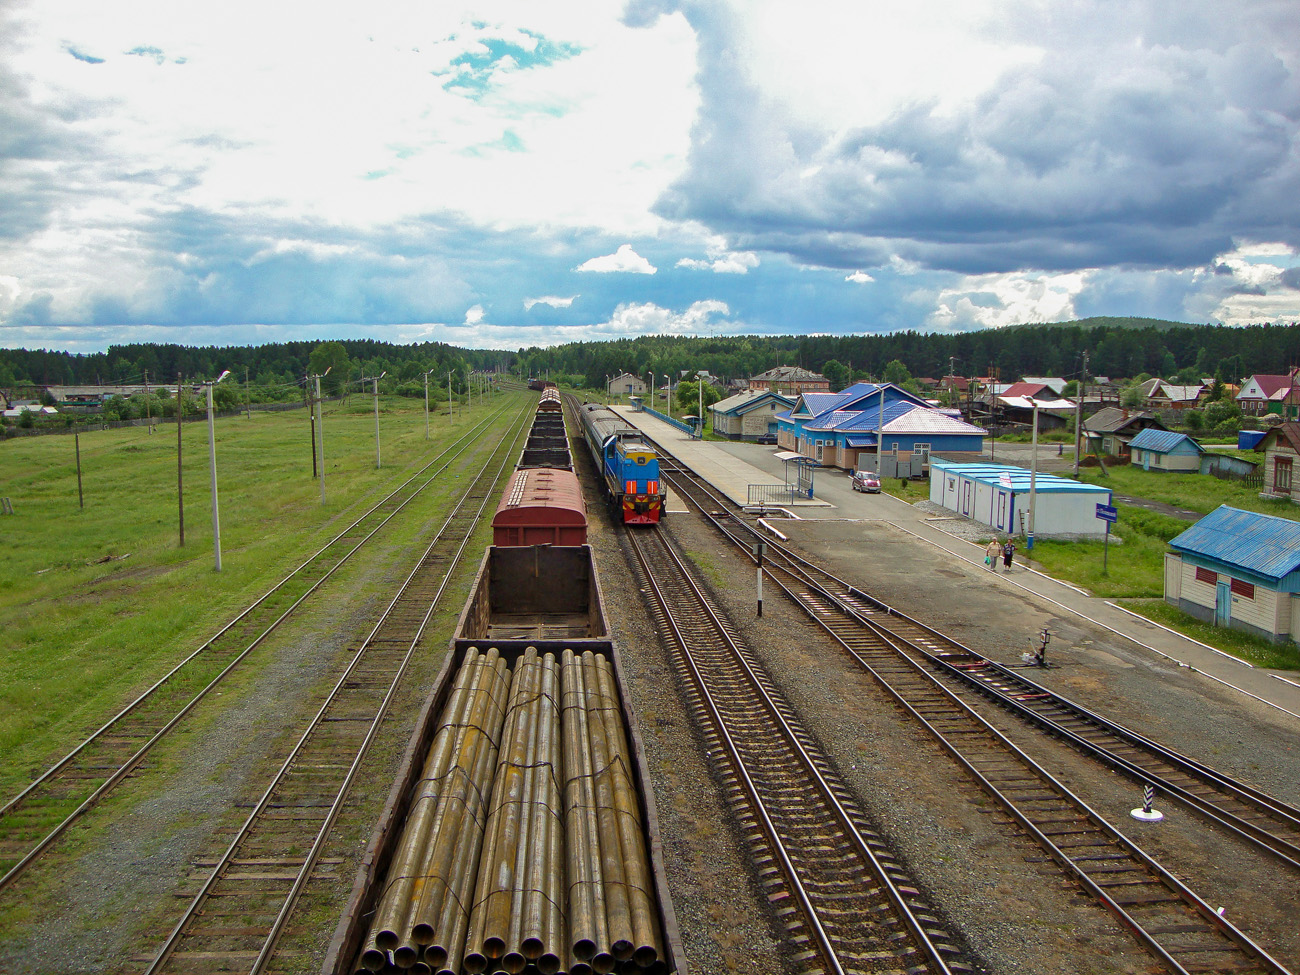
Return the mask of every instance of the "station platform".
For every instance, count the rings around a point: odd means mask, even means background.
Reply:
[[[681,430],[647,413],[636,411],[627,406],[611,405],[612,409],[692,470],[739,506],[748,505],[749,485],[777,485],[785,482],[784,463],[774,458],[772,449],[750,444],[737,444],[752,453],[752,457],[741,457],[727,450],[732,445],[713,441],[693,439]],[[779,507],[810,508],[832,508],[831,503],[816,496],[817,473],[814,477],[814,497],[780,503]],[[670,494],[667,512],[686,511],[684,504]]]

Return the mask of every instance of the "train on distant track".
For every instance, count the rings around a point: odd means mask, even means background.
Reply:
[[[663,514],[667,493],[660,476],[658,455],[643,434],[607,406],[583,403],[578,408],[578,416],[588,446],[606,488],[624,524],[654,524],[659,522]]]
[[[451,651],[423,708],[323,969],[336,975],[507,972],[668,975],[684,970],[680,934],[667,888],[654,802],[639,731],[606,617],[580,489],[567,448],[562,414],[538,408],[529,440],[502,495],[476,583],[458,621]],[[546,450],[550,466],[536,466],[537,450]]]

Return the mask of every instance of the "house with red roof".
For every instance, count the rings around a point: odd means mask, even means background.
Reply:
[[[1235,401],[1244,414],[1258,416],[1270,413],[1294,416],[1294,409],[1300,402],[1300,378],[1297,374],[1300,368],[1293,368],[1287,375],[1251,375],[1244,384]]]

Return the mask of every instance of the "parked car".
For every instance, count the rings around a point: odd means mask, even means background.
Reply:
[[[868,493],[881,493],[881,488],[880,481],[874,473],[869,471],[855,471],[851,477],[851,485],[853,490]]]
[[[777,445],[777,438],[775,434],[759,434],[755,439],[755,443],[762,445]]]

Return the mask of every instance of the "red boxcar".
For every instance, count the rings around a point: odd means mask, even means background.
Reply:
[[[550,468],[528,468],[515,471],[504,492],[493,519],[493,544],[497,546],[513,546],[548,544],[564,546],[585,545],[587,538],[587,519],[579,480],[573,471]]]

